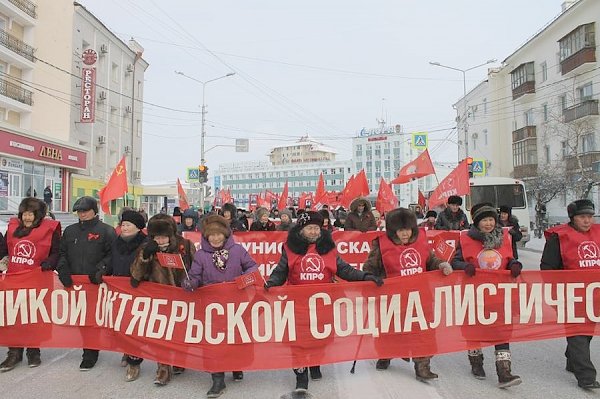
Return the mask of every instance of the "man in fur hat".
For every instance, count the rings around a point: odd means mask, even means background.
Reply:
[[[111,247],[116,235],[113,227],[100,221],[98,215],[98,204],[95,198],[88,196],[83,196],[76,201],[73,206],[73,212],[77,212],[79,222],[66,228],[60,243],[60,252],[57,267],[59,278],[66,289],[74,284],[71,275],[89,275],[91,282],[95,277],[97,270],[105,268],[109,264],[111,257]],[[79,371],[87,371],[94,367],[98,359],[99,350],[84,348]]]
[[[5,243],[8,253],[7,274],[41,267],[45,271],[54,270],[58,259],[61,231],[60,223],[51,219],[46,219],[47,205],[41,200],[32,197],[23,199],[19,206],[18,218],[12,218],[9,222]],[[6,358],[0,365],[0,371],[5,372],[11,370],[22,361],[24,348],[10,347]],[[29,367],[38,367],[41,363],[40,348],[27,348],[26,354]]]
[[[570,203],[567,207],[567,211],[570,221],[566,224],[560,225],[545,231],[546,241],[541,260],[540,269],[545,270],[600,270],[600,226],[594,223],[595,206],[593,202],[587,199],[581,199]],[[590,351],[591,336],[580,336],[567,337],[566,359],[566,370],[574,374],[578,382],[578,386],[585,389],[600,389],[600,384],[596,379],[596,370],[591,360]]]
[[[381,278],[404,276],[410,276],[428,271],[441,270],[445,276],[452,273],[452,268],[450,264],[437,258],[429,246],[425,231],[418,228],[416,214],[408,208],[398,208],[387,213],[385,218],[386,226],[386,234],[373,240],[371,251],[362,269]],[[416,378],[421,381],[437,379],[438,375],[431,372],[430,367],[431,356],[427,357],[413,358]],[[391,359],[379,359],[376,364],[376,370],[384,370],[388,368]],[[409,250],[418,256],[408,258],[404,255]],[[414,262],[417,258],[419,262]]]
[[[170,216],[165,214],[158,214],[150,218],[147,225],[148,241],[141,246],[137,256],[131,267],[131,286],[137,288],[142,281],[148,281],[168,285],[180,287],[185,274],[184,270],[162,267],[156,255],[157,251],[181,255],[186,269],[190,269],[195,252],[195,247],[191,241],[177,234],[177,226],[174,219]],[[174,374],[180,374],[184,370],[178,367],[174,368],[170,365],[158,363],[156,377],[154,381],[156,385],[167,385]]]
[[[277,266],[272,272],[269,279],[265,284],[265,289],[275,286],[283,285],[286,281],[291,285],[301,284],[332,283],[336,275],[347,281],[372,281],[379,286],[383,285],[383,280],[373,274],[355,269],[339,257],[335,244],[329,231],[323,229],[323,217],[319,212],[307,211],[298,217],[297,224],[289,230],[287,239],[282,250],[282,254]],[[306,392],[308,385],[308,374],[309,368],[312,380],[318,380],[322,378],[319,365],[294,369],[296,376],[296,392]],[[309,258],[317,259],[311,263],[312,268],[317,264],[319,269],[309,273],[303,273],[305,264]]]
[[[436,230],[465,230],[469,228],[468,220],[466,215],[460,207],[462,204],[462,197],[452,195],[448,199],[447,206],[445,210],[439,213],[435,227]]]

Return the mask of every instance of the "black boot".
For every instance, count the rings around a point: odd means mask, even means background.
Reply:
[[[226,386],[224,380],[225,375],[224,371],[219,373],[211,373],[212,381],[212,386],[207,393],[207,398],[216,398],[220,396],[225,392]]]
[[[483,368],[483,362],[484,358],[481,349],[476,350],[472,350],[468,351],[468,356],[471,366],[471,371],[475,378],[483,380],[487,377]]]
[[[431,380],[438,379],[438,374],[431,372],[430,367],[430,357],[425,357],[423,358],[413,358],[416,378],[418,380],[424,382]]]
[[[511,374],[511,355],[510,351],[506,350],[500,350],[496,352],[496,367],[498,378],[498,388],[506,388],[512,386],[518,385],[522,382],[519,376]]]
[[[28,361],[28,365],[30,368],[34,368],[40,366],[41,362],[41,356],[40,349],[38,348],[29,348],[26,350],[26,354]]]
[[[317,381],[322,379],[322,374],[320,370],[320,366],[310,366],[309,369],[311,379]]]
[[[376,364],[376,370],[384,370],[388,369],[391,360],[389,359],[379,359]]]
[[[13,369],[22,361],[23,357],[23,348],[12,348],[12,347],[8,349],[7,357],[0,365],[0,371],[5,372],[9,371]]]
[[[297,369],[293,369],[293,370],[296,375],[296,385],[295,392],[306,392],[308,389],[308,368],[299,368]]]
[[[236,381],[242,381],[244,377],[243,371],[234,371],[232,372],[233,380]]]

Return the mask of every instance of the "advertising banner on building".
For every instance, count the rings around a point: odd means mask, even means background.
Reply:
[[[96,74],[96,70],[93,66],[97,60],[97,53],[92,49],[88,49],[83,52],[82,57],[83,62],[86,66],[82,68],[82,85],[81,112],[80,123],[93,123],[95,120],[95,106]]]
[[[8,187],[9,183],[8,172],[2,171],[0,171],[0,197],[4,197],[2,198],[8,197]]]

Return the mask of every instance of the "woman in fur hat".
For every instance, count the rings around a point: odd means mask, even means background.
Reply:
[[[61,228],[60,223],[54,220],[45,218],[47,211],[47,205],[41,200],[34,198],[26,198],[20,203],[18,217],[10,219],[5,240],[8,253],[7,273],[17,273],[41,267],[43,271],[50,271],[55,268],[58,260],[61,234]],[[5,372],[13,369],[22,361],[24,348],[10,347],[6,358],[0,365],[0,371]],[[26,353],[29,367],[38,367],[41,363],[40,348],[27,348]]]
[[[366,272],[370,272],[381,278],[404,276],[410,276],[428,271],[441,270],[444,275],[449,275],[453,271],[450,264],[437,258],[429,246],[425,231],[417,227],[417,219],[415,214],[411,209],[399,208],[386,213],[386,234],[373,240],[371,251],[363,267]],[[422,381],[437,379],[438,375],[431,372],[430,367],[431,356],[427,357],[413,358],[416,378]],[[389,366],[391,359],[379,359],[376,364],[376,370],[386,370]],[[410,249],[419,256],[410,257],[403,256]]]
[[[288,237],[282,249],[282,254],[277,266],[272,272],[269,279],[265,284],[265,289],[282,285],[286,282],[291,285],[300,284],[332,283],[336,275],[347,281],[372,281],[381,287],[383,280],[371,273],[355,269],[339,257],[336,249],[336,245],[332,238],[331,233],[323,228],[323,217],[319,212],[307,211],[299,216],[296,225],[288,233]],[[308,388],[308,369],[313,380],[318,380],[322,378],[319,365],[294,369],[296,376],[296,392],[305,392]],[[303,272],[303,262],[309,255],[320,260],[313,262],[313,266],[318,265],[319,269],[309,273]],[[308,364],[313,363],[310,358],[306,360]]]
[[[292,212],[288,209],[283,209],[280,214],[280,223],[277,227],[277,231],[289,231],[294,225],[292,217]]]
[[[242,246],[234,241],[228,222],[223,216],[211,215],[203,219],[202,228],[202,237],[199,249],[196,253],[189,274],[189,279],[183,279],[182,286],[185,290],[192,291],[198,287],[223,282],[234,281],[238,276],[256,271],[258,267],[256,263]],[[221,395],[226,387],[224,380],[225,376],[224,372],[211,373],[212,381],[212,386],[207,393],[207,398],[215,398]],[[233,380],[238,381],[243,379],[243,371],[233,371]]]
[[[423,228],[427,231],[428,230],[434,230],[435,228],[436,221],[437,217],[437,212],[433,210],[428,210],[425,216],[425,220],[419,224],[419,227]]]
[[[274,223],[269,220],[269,211],[265,208],[260,207],[256,211],[256,221],[252,223],[251,228],[250,226],[250,231],[275,231],[276,227]]]
[[[177,226],[173,218],[165,214],[158,214],[149,219],[147,230],[149,240],[141,246],[137,256],[131,267],[131,284],[135,289],[143,280],[173,286],[180,286],[185,274],[184,270],[169,268],[161,266],[156,256],[157,252],[180,254],[183,260],[184,265],[188,271],[191,266],[195,252],[195,247],[191,241],[176,234]],[[154,383],[158,385],[167,385],[173,374],[180,374],[184,369],[165,364],[159,363]]]
[[[474,276],[477,269],[498,270],[510,270],[513,278],[519,277],[523,265],[517,260],[513,258],[512,245],[510,235],[507,230],[502,228],[498,222],[498,214],[496,208],[490,203],[478,203],[471,208],[471,215],[473,223],[469,230],[462,231],[452,264],[454,270],[463,270],[467,276]],[[495,345],[496,367],[500,389],[520,384],[521,380],[519,376],[511,374],[511,355],[508,343]],[[481,349],[468,350],[468,356],[471,366],[473,375],[478,379],[485,379],[485,372],[483,368],[483,354]]]

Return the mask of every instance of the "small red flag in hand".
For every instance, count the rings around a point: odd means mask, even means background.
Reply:
[[[183,260],[180,254],[176,253],[175,254],[169,253],[157,252],[156,255],[160,265],[163,267],[173,268],[180,269],[185,269],[184,265]]]
[[[260,272],[257,270],[250,273],[244,274],[240,276],[235,278],[235,281],[237,285],[238,289],[243,289],[249,286],[254,285],[264,285],[265,281]]]
[[[454,255],[455,249],[450,245],[446,241],[444,234],[439,234],[433,238],[433,249],[436,256],[446,262],[450,262]]]

